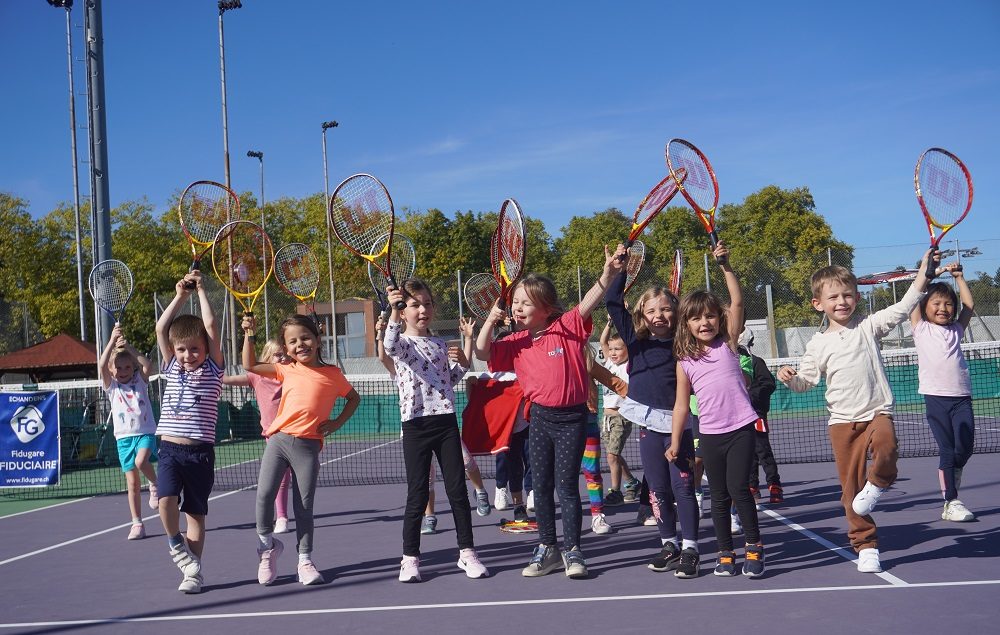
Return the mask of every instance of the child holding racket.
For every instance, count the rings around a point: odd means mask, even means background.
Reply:
[[[815,387],[825,375],[827,385],[825,398],[830,415],[828,429],[842,489],[842,501],[848,521],[848,533],[852,546],[858,554],[858,571],[874,573],[881,572],[876,525],[871,514],[880,498],[896,479],[898,448],[893,423],[894,400],[880,353],[880,340],[916,309],[927,284],[926,270],[929,262],[937,262],[938,256],[934,248],[925,253],[916,279],[899,302],[864,318],[854,315],[858,299],[857,278],[842,266],[830,266],[819,269],[811,277],[813,307],[827,316],[829,327],[813,336],[808,343],[798,369],[787,366],[780,367],[777,377],[793,391],[802,392]],[[873,459],[871,465],[866,464],[869,453]]]
[[[606,386],[602,389],[603,411],[601,434],[601,441],[607,454],[611,484],[605,497],[605,504],[613,506],[637,501],[639,482],[631,472],[623,454],[624,446],[631,433],[632,423],[619,415],[619,407],[623,400],[613,389]],[[610,332],[612,324],[610,317],[603,330],[599,339],[604,360],[604,366],[616,377],[628,383],[628,350],[620,334]],[[624,479],[624,493],[622,485]]]
[[[277,561],[283,550],[283,544],[274,537],[275,498],[286,471],[291,468],[295,490],[293,497],[298,553],[297,578],[304,585],[322,584],[325,580],[312,560],[314,524],[313,520],[314,500],[320,465],[319,456],[325,436],[334,432],[344,425],[360,403],[360,397],[338,367],[325,364],[319,352],[320,336],[315,322],[307,316],[294,315],[284,319],[279,328],[278,339],[284,346],[284,357],[280,363],[259,363],[254,356],[254,320],[251,315],[243,319],[244,339],[242,363],[245,370],[281,383],[281,399],[273,421],[265,433],[268,438],[261,461],[256,500],[256,526],[258,537],[258,582],[263,585],[271,585],[277,578]],[[343,408],[334,419],[329,418],[338,397],[346,399]]]
[[[635,303],[631,315],[626,309],[624,299],[625,275],[616,275],[608,287],[605,299],[610,316],[628,351],[630,366],[627,396],[619,408],[620,416],[640,427],[639,443],[652,511],[659,531],[661,550],[647,565],[651,570],[661,572],[674,570],[676,578],[697,577],[700,558],[697,545],[699,520],[694,494],[694,483],[689,462],[693,461],[694,450],[692,432],[687,424],[686,409],[682,418],[678,419],[674,410],[677,366],[674,351],[677,299],[671,292],[661,287],[653,287],[645,291]],[[675,444],[684,460],[672,463],[667,460],[664,452]],[[621,274],[621,263],[616,258],[611,267]],[[680,521],[680,535],[675,531],[678,516]],[[626,253],[620,245],[615,255]]]
[[[161,413],[156,432],[160,439],[158,472],[159,514],[168,540],[171,557],[184,576],[178,590],[185,593],[200,593],[202,588],[201,560],[205,542],[205,517],[208,511],[208,499],[214,483],[215,444],[215,428],[221,394],[224,363],[219,329],[200,272],[196,270],[188,273],[175,284],[175,296],[156,322],[157,342],[164,364],[161,374],[166,381],[161,400]],[[178,314],[192,292],[197,292],[201,316]],[[185,512],[186,536],[180,533],[180,512]]]
[[[530,405],[529,441],[534,485],[534,498],[540,541],[522,575],[528,577],[544,576],[563,564],[567,577],[582,578],[588,575],[585,559],[580,549],[581,509],[578,481],[586,441],[588,378],[584,352],[592,327],[591,315],[612,275],[611,256],[605,248],[606,262],[601,278],[574,309],[563,311],[554,285],[550,279],[536,274],[527,275],[514,289],[511,308],[514,319],[523,329],[504,339],[491,342],[490,335],[495,324],[504,318],[505,311],[494,305],[476,341],[476,355],[482,361],[491,361],[496,370],[514,370]],[[564,548],[562,558],[557,545],[554,492],[559,486]]]
[[[146,536],[141,516],[141,475],[145,475],[149,484],[149,506],[153,509],[158,509],[158,495],[156,474],[152,465],[157,459],[155,434],[157,425],[148,394],[148,378],[152,369],[150,360],[137,352],[123,336],[120,325],[116,324],[98,363],[99,375],[110,403],[115,436],[120,463],[126,478],[128,503],[132,519],[128,540],[138,540]]]
[[[459,549],[458,565],[470,579],[488,577],[489,571],[480,561],[474,547],[470,507],[465,483],[462,447],[454,403],[454,387],[463,377],[468,367],[468,360],[459,348],[449,349],[443,339],[431,335],[429,327],[434,315],[434,302],[431,290],[424,282],[412,278],[404,281],[399,289],[387,287],[388,302],[393,307],[386,329],[384,343],[385,351],[393,360],[399,389],[403,449],[408,488],[403,527],[403,550],[399,578],[400,582],[420,582],[420,519],[428,500],[429,490],[428,475],[433,455],[437,455],[454,519]]]
[[[974,300],[959,263],[951,263],[942,269],[950,273],[958,286],[959,297],[947,283],[932,283],[927,288],[927,292],[911,315],[912,330],[919,363],[919,383],[918,392],[924,395],[928,423],[939,448],[939,481],[945,503],[941,514],[942,520],[960,522],[972,521],[975,517],[958,498],[962,472],[973,452],[974,444],[974,421],[970,372],[960,345],[973,313]]]

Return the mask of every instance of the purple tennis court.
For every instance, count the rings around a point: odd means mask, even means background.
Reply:
[[[458,567],[454,530],[439,487],[439,533],[422,537],[422,584],[403,585],[397,581],[405,485],[325,487],[317,492],[315,558],[328,583],[313,587],[300,586],[294,579],[293,534],[280,536],[288,548],[279,563],[279,580],[270,588],[257,585],[253,518],[254,490],[220,492],[212,499],[204,564],[204,593],[189,597],[176,591],[181,576],[167,556],[166,542],[156,516],[145,519],[149,538],[126,542],[128,510],[124,495],[105,495],[0,518],[0,572],[5,600],[0,628],[6,632],[174,632],[185,627],[223,633],[331,629],[337,631],[384,632],[417,627],[438,633],[499,632],[528,628],[559,632],[647,632],[665,625],[682,629],[766,628],[822,634],[848,630],[924,633],[994,629],[1000,611],[995,600],[1000,582],[1000,511],[993,495],[1000,454],[975,455],[965,472],[962,497],[978,519],[968,523],[942,522],[935,457],[900,460],[900,479],[873,514],[880,526],[883,574],[859,574],[847,545],[846,526],[832,463],[781,466],[787,502],[759,512],[768,566],[763,579],[713,577],[715,543],[709,519],[701,519],[700,544],[703,559],[699,578],[685,581],[646,569],[647,560],[660,548],[655,528],[635,525],[636,505],[605,509],[616,533],[599,537],[585,530],[582,545],[591,572],[588,580],[570,580],[559,571],[542,578],[526,580],[520,573],[534,545],[535,534],[510,535],[497,531],[502,511],[485,518],[473,515],[477,548],[493,577],[470,581]]]

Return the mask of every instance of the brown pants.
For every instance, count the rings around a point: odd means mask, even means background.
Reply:
[[[856,553],[865,548],[878,548],[877,527],[871,515],[860,516],[854,512],[852,505],[853,499],[869,480],[878,487],[890,487],[897,478],[898,445],[891,416],[877,415],[872,421],[835,424],[828,426],[829,434],[842,490],[842,502],[848,522],[848,536]],[[872,459],[871,464],[866,464],[869,451]]]

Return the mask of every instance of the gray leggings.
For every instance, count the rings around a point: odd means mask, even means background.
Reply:
[[[264,536],[274,531],[275,497],[286,469],[290,467],[293,474],[293,503],[298,553],[307,554],[312,553],[314,496],[319,472],[319,455],[321,448],[321,440],[305,439],[278,432],[270,437],[262,456],[258,483],[256,505],[256,519],[257,533]]]

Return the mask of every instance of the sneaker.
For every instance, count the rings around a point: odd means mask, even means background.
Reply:
[[[740,520],[738,515],[730,513],[731,521],[731,534],[735,535],[743,533],[743,528]]]
[[[257,551],[259,560],[258,573],[258,582],[262,585],[270,585],[277,579],[277,560],[283,551],[283,543],[276,538],[272,538],[272,547],[269,549],[262,549],[258,547]]]
[[[141,523],[136,524],[132,524],[127,540],[137,540],[144,539],[146,536],[144,525]]]
[[[633,477],[632,481],[627,481],[623,486],[623,499],[625,503],[633,503],[639,501],[639,493],[641,482],[637,479]]]
[[[975,517],[959,499],[950,500],[945,502],[941,518],[943,520],[957,522],[966,522],[974,520]]]
[[[200,573],[193,576],[185,576],[179,586],[178,591],[188,594],[197,594],[202,592],[203,578]]]
[[[524,505],[517,505],[514,510],[514,521],[519,522],[528,521],[529,519],[527,510]]]
[[[156,484],[150,482],[148,488],[148,504],[151,509],[158,509],[159,499],[158,494],[158,490]]]
[[[533,491],[529,491],[526,498],[526,507],[528,511],[535,511],[535,505],[534,500]]]
[[[764,553],[762,545],[747,545],[745,549],[745,558],[742,571],[743,575],[752,578],[756,578],[762,576],[764,572]]]
[[[457,566],[466,572],[467,577],[474,579],[489,577],[489,572],[479,559],[475,549],[469,548],[460,550],[460,556]]]
[[[760,494],[759,487],[755,485],[752,485],[748,487],[751,495],[754,499],[758,499],[760,498]]]
[[[325,583],[325,579],[319,570],[317,569],[312,561],[306,561],[304,562],[299,562],[297,570],[297,578],[300,583],[307,586],[312,585],[316,585]]]
[[[697,504],[699,514],[699,518],[704,517],[705,513],[704,504],[704,494],[701,490],[696,490],[695,493],[696,504]]]
[[[852,503],[852,507],[855,513],[861,516],[866,516],[871,514],[882,495],[890,488],[880,488],[869,481],[859,493],[855,497]]]
[[[639,504],[636,520],[636,525],[644,526],[655,525],[656,521],[652,511],[651,506]],[[650,523],[650,519],[653,521]]]
[[[780,504],[784,502],[783,493],[783,488],[779,485],[773,484],[769,486],[769,504],[774,505]]]
[[[591,531],[595,534],[602,535],[612,533],[613,529],[609,523],[607,522],[604,513],[592,516]]]
[[[566,576],[575,579],[580,579],[588,577],[588,572],[585,560],[582,553],[577,546],[566,552],[562,556]]]
[[[717,560],[717,564],[714,570],[714,575],[727,577],[736,575],[735,558],[734,552],[730,551],[721,551],[718,556]]]
[[[692,548],[688,548],[681,551],[679,560],[674,573],[675,577],[682,578],[694,578],[698,576],[700,561],[700,556],[697,550]]]
[[[668,542],[662,545],[661,551],[647,564],[648,569],[659,572],[663,572],[673,570],[677,568],[681,555],[679,547],[672,542]]]
[[[546,575],[556,569],[562,561],[558,547],[551,546],[539,545],[535,549],[531,558],[528,564],[522,571],[522,576],[529,577],[537,577]]]
[[[489,500],[488,493],[484,490],[475,490],[475,498],[477,503],[476,512],[479,516],[484,517],[490,515],[492,508]]]
[[[288,518],[280,517],[276,519],[273,533],[281,534],[289,532],[288,523]]]
[[[436,534],[437,517],[433,515],[423,517],[420,533],[426,535]]]
[[[419,567],[420,562],[418,557],[408,556],[403,556],[401,563],[399,577],[400,582],[408,583],[421,582],[421,577]]]
[[[496,490],[494,500],[494,506],[496,509],[501,511],[509,508],[511,503],[510,495],[506,487],[498,487]]]
[[[624,505],[624,498],[621,492],[617,490],[609,489],[604,498],[604,505],[610,507]]]
[[[199,560],[192,555],[185,543],[177,547],[170,548],[170,554],[174,562],[184,575],[184,576],[193,578],[200,573],[201,567]]]
[[[872,573],[878,573],[882,572],[879,556],[879,550],[876,548],[868,548],[860,550],[858,554],[857,566],[859,572]]]

